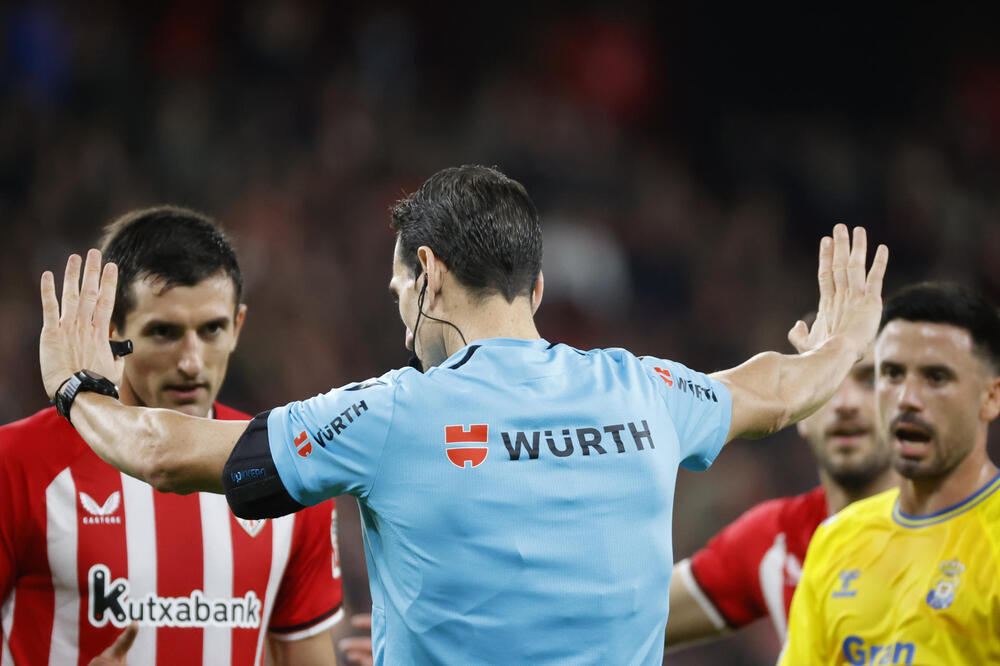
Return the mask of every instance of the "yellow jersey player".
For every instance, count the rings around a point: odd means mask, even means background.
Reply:
[[[937,282],[912,286],[887,302],[875,347],[877,373],[876,400],[880,423],[892,445],[893,465],[903,478],[900,487],[854,504],[820,525],[810,545],[802,577],[792,603],[788,640],[780,663],[787,666],[826,664],[934,664],[963,665],[1000,664],[1000,475],[986,451],[988,425],[1000,414],[1000,318],[992,303],[962,287]]]

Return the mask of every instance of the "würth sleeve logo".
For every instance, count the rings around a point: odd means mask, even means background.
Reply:
[[[456,446],[448,448],[446,452],[448,458],[456,467],[464,468],[468,466],[475,467],[481,464],[487,457],[488,449],[485,445],[488,441],[488,424],[475,424],[466,429],[464,425],[451,425],[445,427],[446,444],[463,444],[467,446]],[[484,446],[468,446],[468,444],[481,444]]]
[[[369,408],[364,400],[350,406],[336,416],[327,424],[321,427],[314,432],[303,430],[293,439],[298,455],[304,458],[309,457],[313,451],[313,442],[324,448],[351,425],[367,412]]]
[[[700,385],[693,382],[682,377],[675,377],[671,375],[670,371],[659,367],[652,368],[668,387],[675,387],[682,392],[692,394],[695,399],[702,401],[707,401],[718,402],[717,396],[711,386]]]
[[[658,374],[669,387],[672,387],[674,384],[671,374],[668,370],[658,367],[654,367],[654,371],[658,373]]]

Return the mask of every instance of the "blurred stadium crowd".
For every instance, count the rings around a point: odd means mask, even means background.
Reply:
[[[543,336],[580,347],[615,346],[669,357],[706,372],[728,367],[761,348],[789,351],[784,332],[815,303],[815,247],[836,221],[867,225],[871,238],[892,250],[887,288],[924,278],[947,278],[979,286],[1000,301],[1000,59],[987,16],[911,8],[901,17],[887,7],[864,15],[724,9],[703,3],[609,9],[583,5],[571,13],[506,3],[483,7],[442,4],[419,9],[381,3],[177,1],[149,11],[124,3],[12,3],[1,9],[0,98],[0,365],[0,422],[27,416],[45,401],[37,370],[37,275],[96,242],[101,224],[127,209],[168,202],[197,207],[217,217],[234,238],[247,281],[248,324],[221,397],[246,411],[258,411],[406,363],[402,327],[386,290],[393,239],[388,229],[388,206],[441,167],[463,163],[493,164],[524,183],[540,209],[545,235],[546,296],[538,318]],[[681,473],[676,506],[675,555],[682,558],[755,501],[811,488],[817,478],[807,449],[788,431],[764,443],[736,444],[705,474]],[[767,627],[716,646],[670,657],[670,663],[773,664],[774,641]]]

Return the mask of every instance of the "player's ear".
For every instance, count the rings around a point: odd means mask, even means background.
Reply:
[[[987,386],[985,398],[980,409],[980,419],[986,422],[990,422],[996,419],[1000,414],[1000,376],[993,375]]]
[[[122,329],[120,331],[113,321],[109,327],[109,339],[118,341],[125,340],[127,337]]]
[[[797,432],[800,437],[804,439],[808,439],[808,427],[803,419],[795,424]]]
[[[244,322],[247,310],[247,305],[242,303],[237,308],[234,319],[233,338],[233,349],[236,348],[238,341]]]

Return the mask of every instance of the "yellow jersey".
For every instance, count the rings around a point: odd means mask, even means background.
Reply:
[[[899,511],[897,488],[855,503],[820,524],[810,544],[802,576],[792,600],[787,641],[780,662],[784,666],[813,666],[823,664],[877,665],[890,664],[947,666],[1000,664],[1000,474],[961,503],[930,515],[911,516]]]

